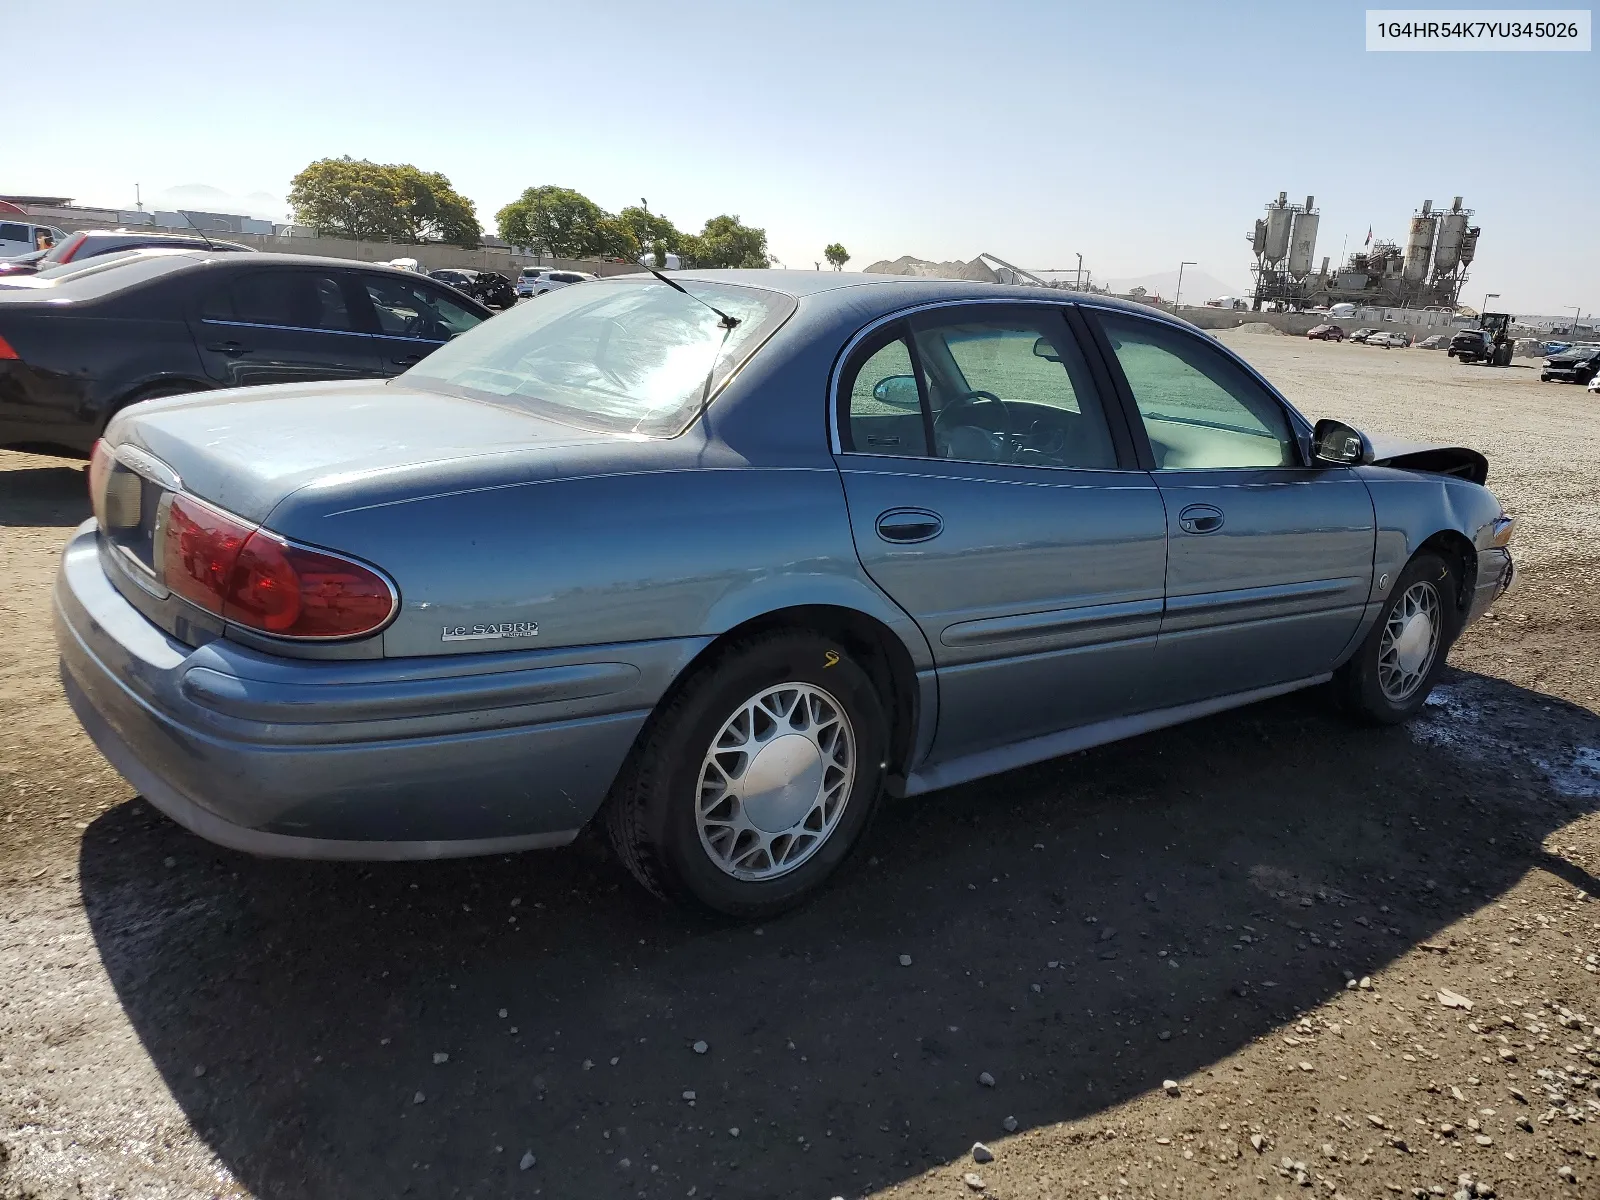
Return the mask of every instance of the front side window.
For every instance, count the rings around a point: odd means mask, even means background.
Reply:
[[[414,284],[408,280],[386,276],[365,276],[363,281],[374,308],[380,331],[386,335],[441,342],[447,341],[479,324],[482,319],[441,292]]]
[[[539,412],[583,426],[672,437],[687,428],[703,399],[796,308],[793,299],[764,289],[689,281],[689,296],[664,283],[632,276],[594,286],[557,289],[535,305],[516,306],[431,354],[404,377],[419,384],[436,383],[478,394],[492,402]],[[710,304],[738,322],[728,329]]]
[[[1282,404],[1217,349],[1183,331],[1157,322],[1104,312],[1099,317],[1136,402],[1158,469],[1285,467],[1301,465],[1297,446]]]
[[[1015,309],[991,316],[960,309],[921,317],[913,326],[917,358],[923,371],[936,456],[950,459],[1078,469],[1115,469],[1118,463],[1107,423],[1086,364],[1060,309]]]
[[[254,271],[236,278],[212,293],[202,304],[202,316],[209,319],[230,320],[257,325],[348,333],[356,328],[338,278],[333,274],[314,271],[286,270],[282,271]]]

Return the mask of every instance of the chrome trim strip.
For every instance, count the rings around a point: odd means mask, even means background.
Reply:
[[[176,471],[147,452],[131,444],[124,444],[111,448],[111,456],[134,473],[168,491],[179,492],[183,490],[182,479]]]
[[[941,644],[952,647],[999,643],[1034,639],[1061,632],[1121,624],[1139,618],[1160,617],[1164,605],[1160,598],[1109,603],[956,623],[946,627],[940,635]]]

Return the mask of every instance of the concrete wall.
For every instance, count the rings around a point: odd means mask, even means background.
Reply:
[[[513,253],[508,249],[482,247],[470,250],[447,245],[412,245],[384,242],[360,242],[341,239],[226,233],[206,229],[206,236],[247,245],[265,252],[317,255],[381,263],[398,258],[416,258],[424,272],[449,267],[496,271],[512,277],[524,266],[543,266],[608,275],[641,271],[637,265],[585,260],[572,260]],[[74,232],[79,230],[119,228],[117,219],[68,219],[56,215],[34,218]],[[189,227],[173,227],[162,232],[194,233]]]
[[[1363,327],[1374,327],[1387,332],[1404,332],[1417,339],[1438,333],[1449,333],[1462,326],[1452,324],[1448,314],[1412,312],[1392,320],[1383,320],[1384,310],[1360,310],[1355,318],[1329,318],[1324,314],[1239,312],[1201,307],[1182,306],[1177,315],[1201,328],[1211,330],[1235,329],[1246,323],[1266,323],[1291,335],[1302,336],[1313,327],[1326,323],[1340,326],[1348,333]],[[1163,311],[1171,311],[1170,306],[1163,306]],[[1403,310],[1390,310],[1399,315]]]

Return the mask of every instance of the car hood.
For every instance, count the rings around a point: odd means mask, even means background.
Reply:
[[[264,522],[285,498],[306,488],[320,489],[336,503],[384,502],[410,491],[474,484],[489,464],[512,459],[514,476],[562,474],[561,460],[586,447],[613,445],[621,439],[458,395],[407,386],[403,381],[363,380],[269,386],[185,395],[140,403],[118,414],[105,435],[111,446],[135,445],[177,473],[187,491],[251,521]]]
[[[1384,435],[1368,435],[1374,451],[1374,465],[1456,476],[1482,485],[1487,479],[1488,465],[1486,457],[1478,451],[1462,446],[1413,442]]]

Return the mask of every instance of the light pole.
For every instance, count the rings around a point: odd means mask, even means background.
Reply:
[[[1574,319],[1571,326],[1570,332],[1570,336],[1575,339],[1578,334],[1578,320],[1581,314],[1581,306],[1572,306],[1574,309]]]
[[[1487,309],[1489,299],[1499,298],[1501,294],[1497,293],[1486,293],[1479,314],[1481,318]]]
[[[1181,297],[1181,288],[1184,268],[1188,265],[1197,265],[1195,262],[1180,262],[1180,267],[1175,296],[1173,303],[1173,310],[1175,314],[1179,306],[1179,301]]]
[[[1076,253],[1077,261],[1077,266],[1075,290],[1082,291],[1082,267],[1083,257],[1081,253]]]

